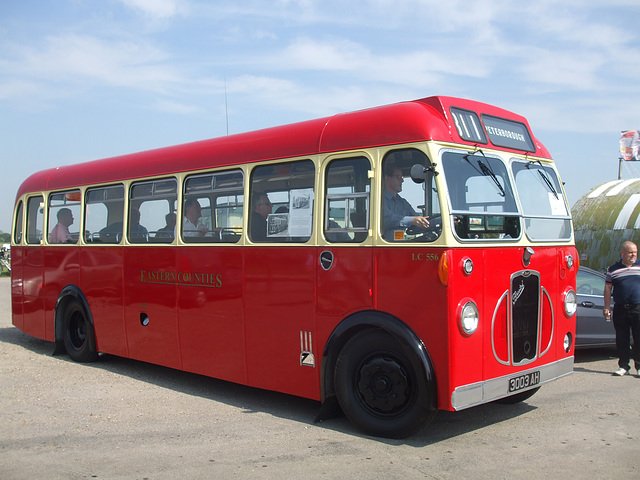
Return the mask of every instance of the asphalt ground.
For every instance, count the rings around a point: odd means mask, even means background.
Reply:
[[[526,402],[514,405],[489,404],[459,412],[439,412],[432,424],[407,440],[387,440],[359,434],[343,416],[315,423],[318,402],[251,388],[136,361],[106,355],[94,364],[76,364],[65,355],[52,357],[53,345],[24,334],[11,325],[9,278],[0,278],[0,479],[224,479],[228,478],[303,479],[503,479],[524,478],[528,480],[565,478],[640,479],[640,378],[611,376],[617,365],[613,350],[594,350],[577,352],[574,374],[545,386]]]

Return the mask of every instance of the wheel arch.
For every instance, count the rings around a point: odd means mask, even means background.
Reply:
[[[54,355],[67,352],[64,345],[64,320],[63,316],[66,309],[70,302],[76,301],[81,305],[88,320],[94,326],[92,314],[87,300],[81,289],[75,285],[67,285],[61,291],[56,302],[54,313],[54,322],[55,342]]]
[[[389,334],[419,360],[419,367],[425,381],[429,383],[433,389],[431,397],[432,405],[429,405],[433,410],[437,410],[437,385],[432,361],[424,344],[416,334],[408,325],[398,318],[386,313],[377,311],[364,311],[351,315],[338,324],[331,334],[325,346],[321,361],[321,400],[323,404],[328,400],[334,400],[336,396],[334,374],[337,360],[344,346],[351,338],[368,330],[381,330]]]

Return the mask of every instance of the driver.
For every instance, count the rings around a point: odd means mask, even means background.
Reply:
[[[398,194],[402,189],[404,179],[402,175],[401,169],[391,164],[386,164],[384,170],[383,215],[383,239],[390,241],[394,241],[394,231],[414,226],[424,229],[429,228],[429,222],[427,217],[420,216],[407,201]]]

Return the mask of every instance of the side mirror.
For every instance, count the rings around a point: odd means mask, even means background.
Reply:
[[[412,179],[416,184],[424,183],[430,173],[436,175],[439,173],[435,171],[436,164],[431,164],[430,166],[426,167],[420,164],[416,164],[412,166],[410,173]]]
[[[424,183],[427,177],[427,171],[424,166],[419,164],[416,164],[411,167],[410,175],[414,183],[421,184],[419,183]]]

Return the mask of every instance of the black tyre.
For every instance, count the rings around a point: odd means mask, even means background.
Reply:
[[[532,396],[538,391],[540,387],[532,389],[519,393],[497,400],[496,399],[496,403],[507,404],[514,404],[519,403],[526,400]]]
[[[370,435],[394,438],[405,438],[417,432],[431,421],[437,412],[434,406],[435,389],[421,362],[414,353],[406,351],[393,337],[381,331],[362,333],[349,340],[343,348],[336,363],[335,376],[335,386],[337,398],[344,413],[355,426]]]
[[[95,336],[93,327],[87,316],[85,311],[81,304],[76,301],[72,301],[67,307],[64,314],[63,323],[64,346],[70,358],[77,362],[91,362],[97,360],[98,356],[96,349]]]

